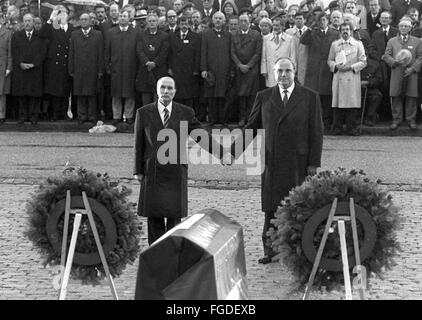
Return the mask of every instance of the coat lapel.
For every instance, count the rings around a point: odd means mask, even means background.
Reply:
[[[295,107],[300,101],[300,88],[297,83],[295,83],[295,87],[287,103],[286,107],[282,108],[281,115],[280,114],[279,125],[286,117]]]
[[[278,85],[274,86],[276,87],[273,87],[271,96],[270,100],[272,105],[273,105],[273,109],[277,112],[277,117],[281,116],[282,108],[282,100],[280,94]]]
[[[180,109],[177,104],[173,100],[172,107],[172,112],[171,112],[167,128],[170,128],[177,131],[175,132],[178,133],[180,125],[180,116],[179,114],[181,110]]]
[[[149,111],[151,112],[151,117],[155,128],[159,128],[160,129],[164,128],[163,124],[161,120],[160,114],[159,114],[157,102],[155,102],[151,107]]]

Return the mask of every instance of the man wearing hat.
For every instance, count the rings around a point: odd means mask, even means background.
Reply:
[[[410,35],[412,24],[410,18],[401,18],[399,25],[399,33],[396,37],[392,38],[388,41],[386,51],[382,58],[391,68],[390,95],[392,98],[392,112],[393,120],[390,129],[394,131],[403,120],[403,99],[405,106],[406,121],[412,130],[416,130],[416,108],[418,93],[418,73],[420,70],[422,62],[422,42],[417,38]],[[397,56],[403,49],[408,50],[411,54],[410,62],[398,60]]]
[[[330,10],[330,15],[336,10],[340,10],[340,7],[337,1],[331,1],[328,6],[329,12]],[[325,9],[324,11],[326,11]]]
[[[146,30],[146,25],[147,11],[144,9],[139,9],[136,11],[135,18],[136,24],[136,28],[140,29],[141,32]]]

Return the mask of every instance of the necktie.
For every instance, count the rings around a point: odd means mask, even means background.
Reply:
[[[403,36],[403,42],[406,42],[407,40],[407,36]]]
[[[164,109],[164,128],[167,128],[168,123],[169,119],[169,111],[165,106]]]
[[[185,40],[186,36],[186,34],[184,32],[182,35],[182,40]]]
[[[31,40],[31,33],[29,32],[28,31],[27,36],[28,40]]]
[[[302,30],[299,30],[299,34],[301,37],[302,33]]]
[[[279,36],[277,33],[275,36],[275,42],[278,46],[279,42]]]
[[[288,94],[287,96],[288,90],[284,90],[283,92],[284,94],[282,102],[283,102],[283,107],[286,107],[288,100]]]

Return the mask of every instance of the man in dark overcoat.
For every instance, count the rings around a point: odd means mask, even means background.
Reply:
[[[142,95],[142,102],[144,105],[152,102],[156,100],[156,93],[155,88],[157,80],[167,75],[168,68],[167,64],[169,43],[168,38],[168,34],[158,29],[158,17],[154,14],[150,14],[147,18],[147,29],[143,32],[142,32],[136,48],[139,65],[136,80],[136,90]]]
[[[51,120],[63,119],[65,118],[69,102],[72,80],[68,72],[68,68],[69,46],[71,34],[76,29],[70,24],[68,24],[68,14],[67,9],[63,7],[60,12],[58,9],[53,10],[49,20],[43,26],[40,31],[40,36],[46,39],[47,47],[47,56],[44,65],[44,92],[48,97],[48,101],[43,101],[49,103],[50,109]]]
[[[70,40],[69,63],[69,73],[73,80],[73,94],[77,97],[78,117],[79,122],[82,123],[85,121],[94,122],[97,120],[97,112],[96,95],[98,92],[99,84],[104,72],[104,57],[103,59],[104,46],[102,33],[90,27],[89,23],[90,17],[85,13],[80,16],[80,21],[81,29],[73,32]]]
[[[110,29],[107,33],[105,41],[105,47],[104,56],[106,72],[111,75],[111,89],[113,116],[113,124],[118,124],[122,119],[122,115],[125,117],[128,124],[133,124],[135,105],[135,84],[137,64],[136,55],[136,46],[139,36],[138,30],[129,25],[129,12],[123,9],[119,14],[119,27]]]
[[[259,87],[259,72],[262,50],[262,38],[259,32],[251,29],[250,24],[249,16],[245,11],[239,18],[240,29],[232,38],[231,48],[232,58],[236,66],[236,78],[237,95],[239,98],[239,126],[244,126],[247,121],[254,99]]]
[[[290,190],[302,183],[307,175],[314,175],[321,164],[321,158],[323,139],[323,127],[320,108],[320,99],[316,92],[294,82],[295,70],[294,63],[288,58],[280,58],[274,66],[274,71],[277,85],[259,92],[256,97],[248,122],[243,130],[253,129],[255,137],[258,129],[265,129],[265,166],[262,176],[261,195],[262,209],[265,213],[265,219],[262,238],[264,247],[264,257],[258,261],[265,264],[271,262],[275,254],[268,242],[267,232],[272,225],[270,221],[274,218],[274,214],[284,197],[288,196]],[[231,153],[233,158],[240,157],[239,148],[236,147],[240,139],[245,140],[245,133],[232,144]],[[251,141],[244,141],[243,151]]]
[[[201,39],[200,36],[189,29],[189,22],[187,17],[181,17],[178,22],[179,28],[177,32],[169,34],[169,73],[178,85],[178,89],[176,92],[175,101],[193,108],[193,100],[195,97],[199,97],[199,84]]]
[[[304,32],[299,42],[308,46],[308,58],[304,86],[317,91],[320,96],[322,108],[323,108],[323,118],[325,129],[330,130],[332,123],[332,111],[331,107],[332,95],[332,73],[331,73],[327,63],[329,53],[332,42],[339,38],[339,31],[335,30],[332,28],[328,28],[328,17],[323,13],[317,17],[314,25]]]
[[[160,237],[180,222],[182,218],[187,216],[188,201],[187,196],[187,175],[188,167],[187,162],[180,159],[187,159],[184,146],[180,149],[180,145],[185,146],[188,135],[192,130],[201,128],[201,123],[196,119],[194,109],[172,101],[176,91],[174,79],[167,77],[163,77],[157,81],[157,90],[158,100],[137,110],[135,124],[135,148],[134,175],[141,185],[138,207],[138,214],[148,218],[148,241],[150,245]],[[166,153],[161,150],[164,144],[169,144],[177,149],[176,163],[168,163],[159,156]],[[178,141],[158,141],[158,135],[164,129],[170,130]],[[201,147],[207,150],[217,143],[208,134],[208,139],[198,141]],[[181,128],[184,124],[186,131],[186,137],[181,134]],[[218,147],[218,156],[222,153]],[[167,155],[170,159],[176,155]],[[179,149],[185,156],[179,154]]]
[[[24,29],[13,34],[11,42],[11,48],[13,65],[12,82],[12,95],[18,97],[19,109],[19,124],[23,124],[27,117],[29,116],[32,124],[36,126],[40,110],[40,99],[43,93],[43,70],[42,66],[46,56],[47,48],[45,42],[34,29],[34,17],[30,14],[26,14],[23,18]]]
[[[201,49],[201,76],[206,80],[206,84],[204,88],[204,97],[207,98],[209,121],[211,125],[218,123],[224,124],[226,120],[224,107],[225,103],[225,98],[230,81],[230,71],[232,66],[231,51],[231,34],[223,29],[225,21],[225,15],[221,12],[217,12],[212,16],[214,28],[202,34]]]

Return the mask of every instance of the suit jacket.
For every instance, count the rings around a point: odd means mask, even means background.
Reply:
[[[323,128],[319,95],[314,91],[295,83],[295,87],[285,107],[283,107],[278,85],[258,92],[247,124],[243,130],[253,129],[255,138],[258,129],[265,129],[265,166],[262,175],[261,194],[263,212],[274,212],[280,204],[284,197],[288,195],[290,190],[303,182],[307,174],[307,166],[320,167],[323,137]],[[243,137],[239,137],[232,146],[231,152],[234,157],[240,156],[236,146],[245,136],[243,131]],[[243,151],[248,146],[251,140],[243,141]]]
[[[297,77],[300,83],[304,84],[305,79],[306,71],[308,56],[308,47],[305,45],[300,43],[300,40],[301,36],[298,29],[296,27],[286,30],[286,33],[293,36],[295,40],[296,47],[296,51],[297,73]]]
[[[373,17],[372,19],[372,15],[369,11],[367,14],[367,30],[370,36],[372,36],[373,32],[382,26],[381,25],[379,19],[380,18],[380,14],[379,12],[374,21]]]
[[[419,14],[422,10],[422,3],[417,0],[410,0],[410,1],[409,5],[407,5],[405,0],[395,0],[391,2],[391,10],[393,21],[392,20],[392,25],[397,26],[400,20],[407,12],[410,8],[416,8],[419,12]]]
[[[135,143],[134,174],[144,174],[139,197],[138,214],[147,217],[161,217],[178,218],[187,216],[187,176],[188,166],[187,162],[186,148],[180,146],[185,146],[189,134],[196,129],[202,128],[201,124],[196,118],[193,109],[173,101],[170,117],[167,128],[175,133],[176,141],[169,142],[176,148],[177,156],[173,162],[164,164],[161,158],[159,159],[157,154],[165,151],[164,148],[170,144],[164,141],[158,141],[159,132],[164,128],[158,109],[157,102],[149,104],[137,110],[135,124]],[[212,138],[209,134],[209,139],[199,140],[197,136],[192,137],[207,151],[213,144]],[[184,153],[179,155],[179,150]],[[170,158],[175,154],[169,154]]]
[[[375,51],[373,57],[378,60],[380,61],[382,56],[385,52],[388,40],[389,40],[397,35],[398,31],[398,29],[394,27],[390,26],[387,37],[385,37],[385,33],[384,33],[382,28],[375,31],[372,36],[372,43],[373,41]]]
[[[10,93],[10,83],[11,75],[5,76],[6,70],[12,71],[12,60],[11,47],[12,31],[8,29],[3,25],[0,29],[0,95],[5,95]]]

